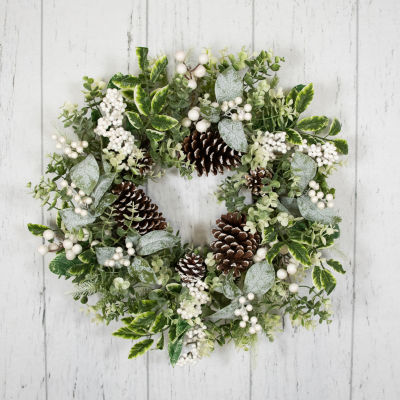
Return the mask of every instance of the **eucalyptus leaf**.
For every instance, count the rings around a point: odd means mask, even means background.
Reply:
[[[243,292],[246,293],[253,293],[256,295],[262,295],[266,293],[273,285],[275,280],[275,272],[273,267],[266,261],[263,261],[258,263],[253,264],[247,271],[244,283]]]
[[[314,177],[316,173],[317,169],[317,165],[313,159],[307,155],[300,152],[296,152],[293,157],[293,159],[291,163],[291,167],[293,175],[300,178],[298,183],[298,187],[300,191],[304,191],[308,184]]]
[[[287,210],[282,212],[289,212],[289,214],[291,214],[295,217],[299,217],[301,216],[297,203],[297,199],[283,196],[279,198],[280,203],[279,203],[277,208],[280,210],[280,206],[282,206]]]
[[[59,211],[61,217],[63,222],[65,225],[68,231],[71,231],[84,227],[89,224],[94,222],[96,218],[95,216],[89,213],[85,216],[77,215],[73,209],[64,209]]]
[[[152,231],[141,237],[138,242],[136,249],[138,255],[146,256],[154,253],[164,249],[175,247],[179,242],[179,238],[166,231],[162,230],[158,230],[156,231]]]
[[[95,248],[97,261],[99,265],[104,265],[107,260],[111,259],[115,252],[115,247],[97,247]]]
[[[94,216],[97,216],[95,217],[102,215],[107,207],[108,207],[115,202],[114,201],[118,198],[118,195],[115,195],[111,193],[106,193],[100,200],[95,210],[95,212]]]
[[[307,220],[317,222],[324,224],[332,224],[338,222],[339,218],[335,215],[335,211],[330,208],[319,209],[313,202],[312,204],[310,197],[305,194],[297,199],[299,210],[302,216]]]
[[[95,158],[91,153],[85,159],[71,168],[70,176],[73,183],[75,183],[78,188],[84,191],[86,195],[90,195],[95,187],[98,181],[99,177],[99,167]]]
[[[226,101],[232,100],[238,97],[242,96],[243,88],[243,81],[240,75],[233,67],[229,67],[219,74],[216,80],[215,87],[215,92],[216,98],[219,103]]]
[[[129,268],[128,266],[128,271],[130,275],[138,278],[141,282],[149,284],[155,283],[157,282],[157,278],[153,270],[149,264],[144,258],[138,256],[134,258],[134,259]]]
[[[222,285],[220,289],[224,296],[232,300],[240,296],[241,295],[241,291],[236,285],[234,282],[234,278],[232,273],[226,274],[228,275],[222,274],[220,275],[219,279]]]
[[[137,231],[132,231],[128,233],[126,237],[126,243],[131,242],[135,248],[141,236],[140,235]]]
[[[238,300],[234,300],[227,306],[221,309],[207,317],[210,321],[215,322],[216,322],[222,319],[232,319],[235,317],[234,312],[239,306]]]
[[[222,138],[227,145],[233,149],[239,152],[246,152],[248,145],[242,122],[238,121],[234,121],[230,119],[226,118],[219,122],[218,127],[219,132]]]
[[[113,173],[108,173],[101,176],[100,177],[96,186],[91,196],[93,199],[93,206],[96,208],[104,194],[105,194],[110,187],[113,182],[115,178],[115,174]]]

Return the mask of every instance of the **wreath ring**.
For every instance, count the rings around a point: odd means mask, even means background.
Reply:
[[[52,153],[44,178],[32,188],[33,195],[57,214],[54,227],[29,223],[28,229],[46,241],[38,249],[41,254],[57,253],[49,265],[51,271],[74,283],[73,298],[82,302],[102,321],[122,320],[123,325],[113,335],[136,341],[129,353],[130,358],[143,354],[151,348],[163,349],[166,342],[171,365],[192,363],[211,352],[215,345],[233,341],[240,347],[247,348],[254,343],[261,332],[271,339],[286,314],[293,322],[310,328],[316,322],[330,321],[329,296],[337,284],[333,272],[345,273],[341,263],[321,254],[339,238],[339,218],[334,210],[335,189],[328,186],[327,178],[339,162],[339,153],[347,155],[347,142],[336,138],[341,129],[340,121],[322,116],[300,117],[314,97],[313,84],[298,85],[287,91],[279,87],[276,73],[285,60],[265,50],[254,56],[243,50],[238,55],[224,54],[217,59],[208,51],[202,52],[194,65],[183,51],[175,53],[176,71],[170,79],[167,74],[167,56],[149,60],[147,47],[136,49],[139,67],[138,75],[115,74],[107,83],[84,76],[84,106],[65,103],[60,117],[66,132],[52,137],[61,153]],[[174,234],[159,209],[139,186],[162,175],[164,169],[176,167],[182,176],[217,174],[229,170],[233,172],[218,186],[217,199],[226,203],[227,212],[217,220],[212,244],[198,247],[182,243],[178,234]],[[252,202],[246,202],[244,191],[251,192]],[[310,271],[312,284],[304,283]]]

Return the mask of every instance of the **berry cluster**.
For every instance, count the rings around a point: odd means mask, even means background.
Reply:
[[[135,251],[131,242],[127,242],[126,245],[126,253],[124,256],[124,251],[122,247],[118,247],[116,248],[114,253],[110,259],[108,259],[104,262],[104,266],[109,267],[118,267],[123,266],[127,267],[131,265],[130,257],[134,255]]]
[[[53,140],[57,141],[56,146],[57,149],[63,149],[64,153],[70,158],[75,159],[81,154],[85,151],[83,150],[88,147],[88,142],[86,141],[70,141],[66,138],[64,136],[53,134],[52,137]]]
[[[253,118],[251,113],[252,107],[250,104],[246,104],[242,107],[239,107],[240,104],[242,104],[243,100],[241,97],[237,97],[233,100],[229,101],[225,101],[220,105],[217,103],[210,104],[215,108],[220,107],[221,111],[226,114],[223,115],[229,117],[234,121],[249,121]]]
[[[207,130],[211,125],[210,121],[206,119],[200,119],[200,108],[196,106],[196,107],[191,108],[188,112],[188,116],[183,119],[181,124],[185,127],[190,127],[192,123],[195,123],[196,130],[199,132],[206,132]]]
[[[319,190],[320,188],[319,184],[313,180],[309,182],[309,187],[312,188],[308,191],[308,195],[310,198],[312,203],[316,204],[319,209],[324,209],[325,207],[332,208],[334,205],[333,198],[333,194],[329,193],[325,195],[322,191]]]
[[[242,295],[239,299],[239,304],[242,306],[234,311],[235,316],[239,317],[240,316],[242,320],[240,321],[239,326],[242,328],[246,328],[248,323],[250,323],[250,326],[248,330],[249,334],[255,334],[261,331],[262,329],[261,325],[257,324],[258,320],[256,316],[249,317],[249,312],[253,311],[253,307],[250,303],[256,296],[252,293],[248,293],[247,298]]]
[[[61,188],[66,189],[66,194],[72,198],[73,198],[76,203],[74,210],[76,214],[80,215],[83,217],[87,216],[88,212],[87,207],[93,203],[93,199],[89,196],[87,196],[83,190],[78,190],[76,184],[72,181],[70,185],[66,180],[62,180],[60,184]]]
[[[209,60],[208,55],[204,53],[200,55],[198,59],[198,64],[194,68],[190,68],[185,61],[186,55],[184,51],[179,51],[175,54],[175,58],[178,63],[176,67],[176,72],[181,75],[184,75],[188,80],[188,87],[193,90],[197,88],[197,83],[196,79],[204,77],[206,73],[206,69],[203,64],[207,64]]]
[[[259,247],[256,252],[257,253],[253,256],[253,260],[256,264],[256,262],[260,262],[264,260],[266,258],[267,250],[265,247]]]
[[[292,276],[296,274],[298,269],[298,263],[295,259],[291,258],[290,257],[288,264],[284,267],[279,268],[276,273],[277,277],[279,280],[283,280],[287,279],[288,275]],[[290,283],[288,288],[289,292],[293,293],[297,293],[299,288],[298,284],[296,283]]]
[[[202,311],[201,307],[210,301],[210,297],[206,290],[208,290],[208,285],[199,279],[199,280],[192,282],[182,283],[182,286],[188,287],[189,293],[189,298],[184,298],[180,303],[180,305],[177,311],[181,318],[188,320],[194,318],[196,318],[201,315]]]
[[[188,349],[185,353],[181,355],[177,363],[178,366],[183,366],[187,364],[195,364],[201,357],[200,350],[201,352],[201,347],[205,340],[206,336],[206,326],[201,322],[186,333],[185,336],[183,345]]]
[[[307,140],[304,139],[302,145],[298,145],[298,150],[302,152],[306,152],[310,157],[314,158],[317,163],[318,167],[321,167],[325,165],[329,166],[333,165],[334,162],[338,161],[339,157],[335,145],[329,142],[323,144],[317,143],[319,144],[314,144],[308,145]]]

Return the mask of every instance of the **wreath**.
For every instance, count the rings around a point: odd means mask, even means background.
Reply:
[[[52,272],[74,282],[73,298],[86,305],[96,318],[107,323],[119,319],[123,324],[113,335],[135,341],[128,358],[143,354],[151,348],[162,349],[166,346],[172,365],[191,363],[210,353],[216,344],[222,345],[230,341],[247,350],[255,342],[259,333],[263,333],[271,340],[281,327],[283,316],[289,316],[293,324],[312,327],[318,322],[330,322],[329,297],[336,284],[334,273],[345,273],[340,262],[325,257],[322,252],[333,245],[339,234],[339,218],[334,210],[335,189],[328,186],[327,177],[340,164],[339,153],[348,154],[346,140],[335,138],[341,130],[340,121],[322,116],[300,117],[314,97],[313,84],[300,84],[287,91],[279,87],[276,73],[285,60],[266,50],[254,56],[243,50],[236,55],[223,53],[217,59],[207,49],[194,64],[182,50],[175,54],[176,72],[168,78],[166,55],[150,61],[147,48],[139,47],[136,51],[140,70],[137,75],[115,74],[107,83],[84,76],[84,106],[65,102],[60,116],[66,131],[52,136],[61,152],[52,153],[44,178],[32,188],[33,195],[57,214],[53,227],[29,223],[28,230],[44,239],[38,250],[43,255],[50,252],[56,254],[48,266]],[[212,244],[199,247],[182,243],[179,234],[174,234],[159,209],[140,187],[149,179],[157,179],[170,167],[177,168],[182,176],[190,178],[195,170],[199,176],[230,171],[219,186],[216,197],[226,203],[227,213],[217,219]]]

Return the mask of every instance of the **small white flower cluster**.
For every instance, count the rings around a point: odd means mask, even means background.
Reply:
[[[297,147],[299,151],[307,153],[310,157],[314,158],[317,163],[318,167],[321,167],[325,165],[330,166],[335,162],[339,160],[339,157],[335,145],[329,142],[323,144],[317,143],[319,144],[314,144],[308,145],[307,140],[303,139],[302,144]]]
[[[177,310],[177,312],[181,317],[183,319],[190,320],[188,319],[197,318],[202,312],[201,306],[205,304],[210,301],[210,297],[206,290],[208,290],[208,285],[201,280],[197,280],[193,282],[183,283],[182,285],[187,287],[189,290],[190,299],[185,299],[180,302],[180,306]]]
[[[99,135],[109,138],[109,142],[107,149],[123,155],[128,156],[132,153],[135,148],[134,139],[133,135],[129,132],[123,129],[122,123],[126,105],[123,100],[122,95],[119,90],[108,88],[100,107],[103,117],[98,120],[98,124],[94,132]]]
[[[181,355],[177,363],[178,366],[183,366],[187,364],[194,364],[202,358],[200,353],[201,347],[206,337],[205,331],[207,327],[201,322],[186,333],[185,336],[183,345],[187,348],[187,351]]]
[[[242,320],[240,321],[239,326],[244,329],[250,321],[250,326],[248,330],[250,334],[255,334],[261,331],[262,329],[261,325],[257,324],[258,320],[256,316],[249,317],[249,312],[253,311],[253,307],[250,303],[256,296],[252,293],[248,293],[247,298],[242,295],[239,299],[239,304],[242,306],[234,311],[235,316],[239,317],[240,316]]]
[[[233,100],[229,101],[224,101],[220,107],[218,103],[212,103],[212,106],[216,108],[219,107],[221,108],[221,111],[225,113],[225,116],[229,117],[234,121],[249,121],[253,118],[251,113],[252,107],[250,104],[246,104],[242,107],[238,107],[243,101],[242,97],[237,97]]]
[[[113,283],[114,287],[118,290],[125,290],[129,288],[130,286],[130,282],[127,280],[125,280],[121,277],[116,277],[115,279],[114,277]]]
[[[196,129],[199,132],[206,132],[207,130],[211,125],[211,123],[206,119],[200,119],[200,108],[196,106],[197,107],[194,107],[188,111],[188,116],[182,120],[182,125],[185,127],[190,127],[192,123],[195,123]]]
[[[197,88],[197,83],[196,79],[204,77],[206,73],[206,69],[203,64],[207,64],[209,60],[208,55],[205,53],[200,54],[198,61],[198,65],[192,69],[188,67],[188,66],[185,62],[186,55],[184,51],[179,51],[175,54],[175,58],[178,63],[176,67],[176,72],[181,75],[185,75],[188,80],[188,87],[193,90]]]
[[[281,132],[271,133],[267,131],[266,133],[258,132],[258,133],[253,146],[255,150],[255,154],[256,158],[262,160],[264,164],[271,160],[275,160],[277,152],[285,154],[291,147],[286,143],[286,132]]]
[[[313,180],[309,182],[309,187],[312,188],[308,191],[308,195],[310,198],[312,203],[316,204],[319,209],[324,209],[325,207],[332,208],[334,205],[333,199],[333,195],[329,193],[325,195],[322,191],[319,191],[319,184]]]
[[[69,142],[64,136],[53,134],[52,137],[53,140],[57,141],[56,146],[57,149],[63,149],[64,153],[70,158],[75,159],[79,156],[78,155],[83,153],[84,149],[88,147],[88,142],[86,141],[71,141]]]
[[[72,181],[70,185],[66,180],[62,180],[60,184],[62,189],[67,188],[67,195],[73,198],[76,203],[76,207],[74,209],[75,213],[84,217],[88,215],[87,207],[93,203],[93,199],[89,196],[87,196],[83,190],[77,190],[76,184]]]
[[[128,268],[131,264],[130,257],[134,255],[135,251],[131,242],[127,242],[126,245],[126,253],[124,256],[124,251],[122,247],[118,247],[116,248],[114,253],[110,259],[108,259],[104,262],[104,266],[109,267],[116,267],[122,265]]]

